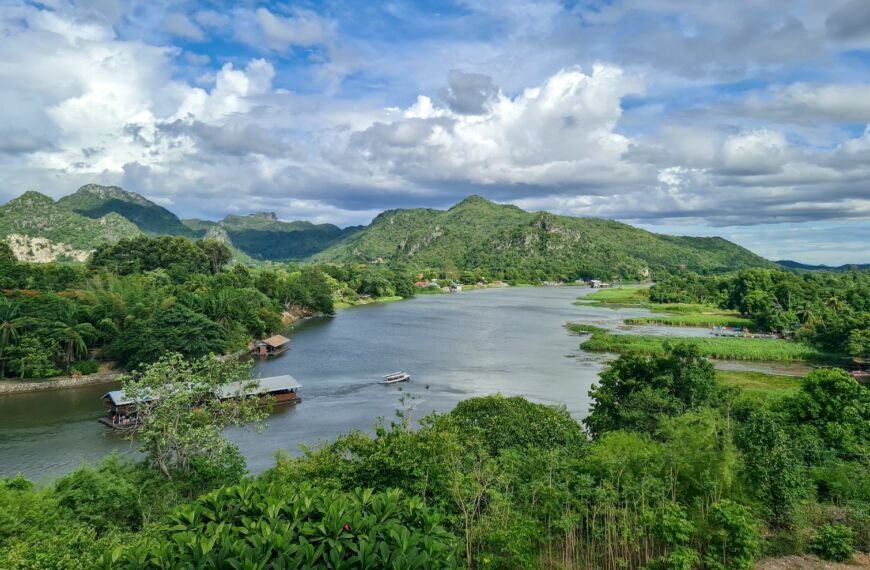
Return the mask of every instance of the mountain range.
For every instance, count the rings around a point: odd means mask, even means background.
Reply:
[[[174,213],[138,194],[118,187],[89,184],[56,201],[32,190],[0,207],[0,236],[12,244],[17,257],[35,262],[69,258],[82,261],[100,243],[138,235],[176,235],[194,238],[209,237],[229,242],[240,259],[266,261],[310,260],[320,262],[404,262],[415,267],[452,268],[476,268],[507,275],[513,270],[523,275],[551,275],[641,278],[656,272],[686,270],[709,273],[752,267],[771,267],[775,264],[723,238],[678,237],[652,233],[613,220],[560,216],[545,212],[527,212],[515,206],[498,204],[474,195],[446,210],[426,208],[387,210],[376,217],[369,225],[343,228],[330,224],[315,224],[305,221],[283,222],[270,212],[226,216],[223,220],[179,219]],[[41,248],[38,256],[33,249],[35,243]]]
[[[844,264],[839,266],[817,265],[806,264],[791,260],[779,260],[774,263],[780,266],[795,270],[814,271],[852,271],[857,270],[861,271],[870,269],[870,263],[860,264]]]

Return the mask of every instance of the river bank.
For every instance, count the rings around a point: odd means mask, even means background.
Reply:
[[[13,380],[0,380],[0,395],[4,395],[76,388],[117,382],[126,372],[121,371],[113,371],[91,374],[78,377],[68,377],[41,379]]]

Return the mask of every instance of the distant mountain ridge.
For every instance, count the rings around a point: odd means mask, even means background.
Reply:
[[[791,269],[814,271],[841,271],[864,270],[870,270],[870,263],[860,264],[845,264],[838,266],[818,265],[806,264],[791,260],[777,260],[775,264]]]
[[[274,212],[260,212],[241,216],[237,215],[227,215],[223,220],[216,222],[194,219],[183,220],[185,224],[191,231],[202,232],[217,227],[224,230],[234,245],[254,258],[273,261],[288,260],[302,260],[317,253],[359,230],[359,227],[341,228],[332,224],[316,224],[306,221],[298,221],[288,222],[279,220]]]
[[[55,202],[52,198],[30,191],[0,207],[0,237],[29,236],[17,246],[21,258],[25,249],[34,247],[33,239],[48,240],[49,245],[39,241],[39,262],[62,256],[82,259],[99,244],[137,235],[179,235],[195,238],[209,237],[227,242],[236,252],[239,260],[342,262],[346,261],[372,263],[391,261],[403,262],[416,267],[482,269],[494,275],[522,274],[547,278],[570,279],[585,276],[643,279],[660,272],[692,271],[711,273],[754,267],[774,267],[774,263],[722,238],[705,238],[659,235],[612,220],[561,216],[545,212],[527,212],[515,206],[496,203],[473,195],[446,210],[423,208],[388,210],[378,215],[369,225],[343,228],[330,224],[315,224],[308,221],[280,221],[274,212],[259,212],[246,215],[228,215],[221,221],[190,219],[182,221],[175,214],[140,195],[118,187],[89,184]]]
[[[527,212],[515,206],[494,203],[479,196],[471,196],[445,211],[426,208],[384,211],[367,227],[313,257],[317,261],[351,261],[400,260],[433,267],[471,267],[485,269],[493,273],[503,272],[512,268],[525,275],[538,273],[542,277],[555,275],[569,279],[578,276],[622,277],[632,279],[649,278],[652,272],[689,270],[704,273],[720,272],[752,267],[774,267],[771,262],[720,237],[702,238],[659,235],[612,220],[561,216],[545,212]]]

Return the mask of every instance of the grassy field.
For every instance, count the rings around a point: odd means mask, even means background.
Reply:
[[[723,310],[713,305],[682,303],[657,304],[648,302],[649,290],[644,287],[625,287],[610,289],[602,289],[584,297],[578,297],[578,304],[595,306],[618,305],[643,307],[665,315],[642,317],[632,317],[624,319],[625,324],[636,325],[691,326],[700,327],[728,326],[741,328],[745,326],[755,332],[758,324],[752,319],[741,317],[739,313]]]
[[[589,295],[578,297],[578,301],[590,301],[594,303],[580,303],[583,304],[589,304],[608,305],[612,304],[627,305],[639,305],[647,301],[649,295],[647,287],[621,287],[617,288],[600,289]]]
[[[721,384],[732,386],[737,386],[749,393],[760,393],[764,394],[775,393],[779,394],[791,392],[797,389],[800,385],[800,378],[789,376],[774,375],[751,371],[716,370],[717,378]]]
[[[822,352],[804,343],[777,339],[711,338],[683,337],[679,338],[658,336],[622,335],[594,331],[590,338],[581,345],[584,350],[604,352],[647,354],[665,354],[665,343],[689,343],[695,345],[702,355],[713,358],[740,360],[767,360],[824,362],[836,360],[839,356]]]
[[[746,318],[724,314],[680,314],[674,315],[643,317],[633,317],[624,319],[625,324],[634,325],[643,325],[652,324],[672,326],[694,326],[698,327],[729,326],[739,328],[746,326],[753,331],[758,327],[753,319]]]
[[[592,325],[585,324],[579,323],[568,323],[566,326],[567,329],[575,333],[580,334],[606,333],[606,329]]]

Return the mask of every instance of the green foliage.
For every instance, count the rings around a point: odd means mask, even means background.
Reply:
[[[846,350],[848,354],[855,357],[870,358],[870,328],[864,328],[862,329],[855,329],[850,332],[846,346]]]
[[[135,529],[141,522],[141,512],[139,506],[137,489],[129,472],[133,467],[114,458],[104,462],[96,468],[83,467],[59,479],[55,484],[54,496],[61,507],[70,510],[75,519],[88,525],[101,534],[112,528]]]
[[[110,346],[111,353],[133,369],[157,360],[167,353],[177,352],[187,357],[196,358],[211,354],[221,354],[227,346],[227,333],[214,321],[178,303],[174,303],[164,307],[158,307],[150,317],[136,319],[127,325],[123,333]]]
[[[206,273],[211,267],[209,257],[191,241],[185,238],[168,236],[152,237],[141,236],[136,238],[124,239],[112,244],[105,244],[98,247],[91,257],[90,264],[91,268],[101,268],[120,275],[129,275],[135,273],[163,269],[180,281],[194,273]]]
[[[752,410],[737,429],[736,442],[742,454],[744,466],[743,475],[747,481],[747,488],[763,506],[767,518],[774,526],[785,527],[792,525],[800,503],[808,494],[808,482],[799,454],[795,452],[793,442],[781,419],[774,414],[764,409]]]
[[[650,300],[654,303],[690,302],[704,303],[728,310],[735,310],[756,322],[761,329],[779,331],[788,336],[794,335],[814,344],[822,350],[866,357],[868,346],[867,322],[870,318],[870,274],[865,271],[827,272],[796,274],[788,271],[764,269],[750,269],[726,275],[704,277],[694,274],[662,279],[650,289]]]
[[[24,378],[46,378],[60,375],[62,371],[54,366],[53,362],[59,353],[59,348],[52,340],[47,343],[30,334],[25,334],[16,346],[12,347],[8,350],[8,368],[12,373]]]
[[[83,375],[93,374],[99,371],[99,363],[95,360],[91,359],[89,360],[83,360],[76,363],[70,368],[70,372],[75,374],[75,373]]]
[[[705,553],[704,560],[707,568],[711,570],[749,570],[753,568],[758,545],[757,523],[745,507],[726,499],[712,506],[708,518],[708,527],[709,544]]]
[[[146,539],[130,546],[117,548],[103,558],[102,568],[229,567],[310,568],[319,567],[342,568],[456,568],[454,539],[442,526],[442,518],[417,497],[406,497],[397,490],[376,493],[369,490],[358,490],[348,493],[320,490],[306,484],[291,488],[255,483],[244,483],[238,486],[223,488],[178,510],[151,540]]]
[[[208,260],[209,265],[209,269],[212,274],[217,274],[231,261],[233,256],[232,251],[228,245],[222,242],[213,239],[197,240],[196,245],[205,255]]]
[[[572,418],[564,407],[553,407],[532,403],[520,397],[495,396],[474,398],[461,401],[447,417],[461,436],[482,444],[491,455],[496,455],[503,451],[513,449],[537,449],[546,450],[558,448],[573,449],[585,442],[585,437],[579,424]]]
[[[854,553],[854,534],[850,528],[844,525],[838,524],[832,524],[828,525],[824,525],[818,529],[817,533],[812,542],[812,550],[822,558],[826,560],[838,561],[843,562],[851,559]]]
[[[782,400],[780,407],[794,425],[799,426],[804,438],[820,441],[825,448],[841,452],[866,455],[870,450],[870,390],[860,385],[857,381],[844,371],[839,369],[818,369],[813,371],[803,379],[800,391],[789,397]]]
[[[170,480],[176,470],[187,476],[192,472],[208,481],[236,473],[239,469],[239,456],[230,450],[235,446],[221,435],[228,426],[239,426],[262,420],[268,412],[256,395],[257,380],[250,380],[250,365],[241,363],[233,359],[222,361],[213,355],[196,360],[186,360],[176,353],[171,353],[144,368],[143,372],[122,378],[124,396],[133,402],[132,414],[137,418],[128,434],[130,438],[135,438],[151,464]],[[229,383],[242,383],[234,398],[224,398]],[[208,465],[197,463],[198,457],[214,463],[217,473],[209,473]]]
[[[590,413],[584,421],[591,434],[596,437],[608,431],[624,429],[654,433],[662,415],[676,415],[706,405],[717,393],[714,368],[693,345],[681,344],[664,346],[666,352],[664,356],[643,357],[639,356],[622,356],[610,365],[601,375],[600,383],[589,392],[594,400]]]
[[[805,343],[778,339],[688,337],[679,341],[691,345],[696,348],[701,355],[712,358],[736,360],[766,360],[828,362],[838,360],[838,355],[825,352]],[[660,355],[666,353],[666,344],[673,341],[673,337],[659,336],[647,336],[598,332],[580,346],[585,350],[596,352],[613,352],[621,354],[639,354]]]

